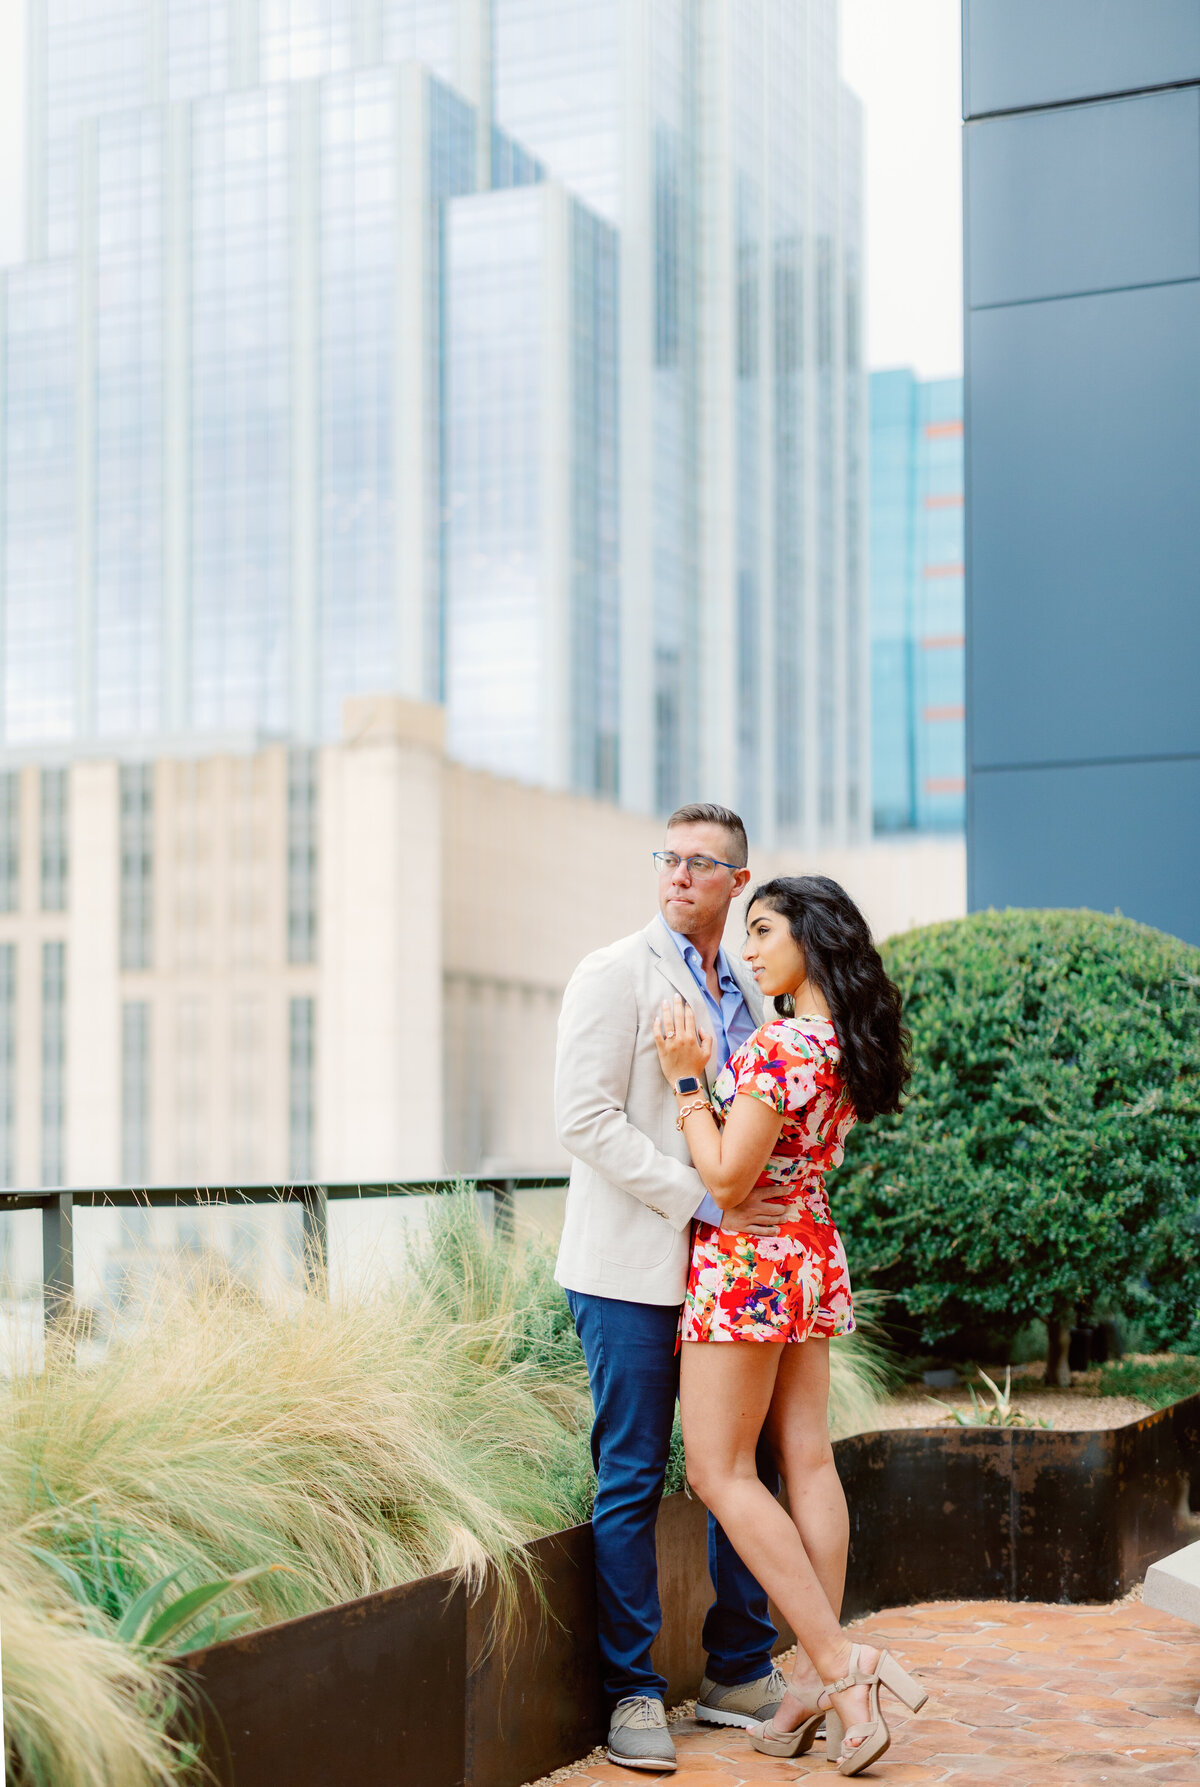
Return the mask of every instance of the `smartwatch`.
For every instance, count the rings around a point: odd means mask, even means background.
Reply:
[[[674,1087],[676,1094],[683,1096],[696,1094],[702,1090],[700,1080],[694,1076],[686,1076],[676,1081]]]

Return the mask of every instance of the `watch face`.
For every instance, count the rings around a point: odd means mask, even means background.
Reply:
[[[676,1084],[677,1092],[684,1095],[697,1093],[700,1089],[700,1082],[695,1076],[688,1076],[680,1079]]]

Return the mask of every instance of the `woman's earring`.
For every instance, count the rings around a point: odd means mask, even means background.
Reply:
[[[787,993],[776,996],[774,1000],[777,1015],[787,1018],[795,1016],[795,1002],[793,994]]]

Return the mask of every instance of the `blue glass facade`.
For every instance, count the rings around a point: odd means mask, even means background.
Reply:
[[[3,515],[4,576],[3,663],[5,737],[12,742],[70,739],[74,731],[74,690],[76,661],[75,486],[77,389],[75,355],[77,280],[72,262],[55,261],[14,269],[5,278],[3,377],[5,416]]]
[[[30,29],[29,263],[1,277],[4,293],[3,747],[74,741],[337,736],[345,696],[378,689],[447,702],[451,748],[488,767],[661,810],[703,794],[737,803],[763,841],[831,842],[860,835],[867,798],[861,477],[866,419],[860,348],[860,115],[837,75],[836,0],[730,0],[705,11],[675,0],[324,0],[33,0]]]
[[[965,355],[970,503],[968,538],[969,734],[968,893],[970,906],[1084,907],[1123,914],[1200,944],[1200,605],[1196,598],[1196,494],[1200,476],[1200,11],[1187,0],[1139,0],[965,3],[964,20]]]
[[[447,545],[447,738],[451,753],[462,761],[516,777],[615,797],[618,787],[618,572],[616,238],[612,228],[552,184],[455,200],[448,210],[449,483]]]
[[[876,831],[962,829],[965,813],[963,518],[964,510],[962,379],[918,381],[910,371],[896,369],[871,375],[871,679],[874,817]]]

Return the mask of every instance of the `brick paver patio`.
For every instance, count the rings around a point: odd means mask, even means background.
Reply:
[[[854,1628],[893,1649],[925,1684],[931,1698],[914,1718],[886,1696],[893,1743],[885,1757],[861,1778],[882,1783],[953,1783],[955,1787],[1003,1781],[1010,1787],[1053,1787],[1057,1783],[1125,1781],[1200,1783],[1200,1716],[1193,1710],[1200,1690],[1200,1631],[1131,1600],[1108,1606],[1055,1606],[1001,1603],[937,1604],[878,1613]],[[567,1774],[571,1787],[670,1779],[674,1787],[737,1787],[836,1776],[824,1759],[823,1743],[794,1763],[759,1756],[742,1733],[703,1726],[685,1718],[672,1725],[681,1767],[673,1777],[644,1776],[590,1757]]]

